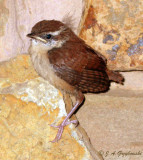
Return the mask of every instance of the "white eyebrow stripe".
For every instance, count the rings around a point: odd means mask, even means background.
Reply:
[[[57,31],[53,32],[50,32],[48,33],[54,36],[59,35],[64,29],[65,31],[65,27],[61,27],[61,29]]]

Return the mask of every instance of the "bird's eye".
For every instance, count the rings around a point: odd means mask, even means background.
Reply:
[[[52,35],[51,34],[47,34],[46,37],[46,39],[50,39]]]

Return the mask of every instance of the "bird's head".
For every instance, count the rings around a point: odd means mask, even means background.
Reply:
[[[35,24],[32,29],[31,33],[27,35],[30,39],[31,38],[34,42],[39,44],[39,43],[44,45],[47,46],[48,50],[50,50],[54,48],[58,48],[62,46],[66,41],[70,39],[71,35],[75,35],[74,34],[70,28],[69,28],[63,23],[59,21],[53,20],[44,20]]]

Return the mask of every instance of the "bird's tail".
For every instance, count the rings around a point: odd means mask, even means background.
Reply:
[[[124,82],[124,78],[120,73],[115,71],[108,70],[106,71],[108,75],[110,81],[113,81],[117,83],[123,84]]]

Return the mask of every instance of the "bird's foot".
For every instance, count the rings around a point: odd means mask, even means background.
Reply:
[[[51,124],[50,126],[56,128],[58,128],[58,132],[54,140],[52,141],[49,142],[53,142],[54,143],[59,141],[60,140],[65,126],[71,124],[72,123],[76,124],[77,127],[78,121],[76,120],[72,120],[74,121],[70,121],[62,122],[60,125],[56,126]]]

